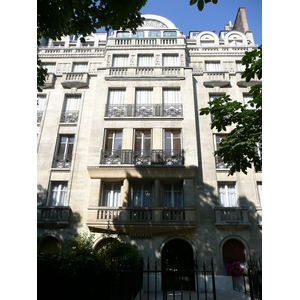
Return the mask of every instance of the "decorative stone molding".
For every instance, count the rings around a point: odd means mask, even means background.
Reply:
[[[143,24],[143,27],[147,27],[162,28],[167,28],[167,26],[163,23],[156,20],[146,19]]]

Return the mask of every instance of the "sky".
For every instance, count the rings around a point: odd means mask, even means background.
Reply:
[[[246,11],[247,21],[248,19],[249,30],[253,30],[254,40],[255,44],[259,45],[262,44],[262,0],[218,0],[217,5],[211,2],[204,5],[204,9],[200,12],[198,9],[196,4],[192,6],[189,5],[190,0],[148,0],[145,6],[141,10],[141,14],[147,14],[149,13],[161,15],[172,21],[175,25],[180,30],[187,36],[189,31],[198,30],[214,30],[217,34],[225,28],[223,27],[231,21],[233,25],[237,13],[240,6],[244,6]]]

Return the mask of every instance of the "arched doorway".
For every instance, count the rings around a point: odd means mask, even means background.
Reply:
[[[237,239],[233,238],[229,239],[223,244],[222,251],[223,260],[224,272],[226,275],[226,264],[228,263],[239,262],[241,267],[245,267],[246,259],[246,252],[243,243]]]
[[[60,245],[59,241],[54,237],[53,236],[50,236],[43,238],[41,242],[40,241],[39,249],[38,253],[40,254],[45,253],[60,253],[61,248]]]
[[[190,244],[184,240],[180,239],[173,239],[165,244],[162,250],[162,290],[181,290],[181,288],[184,290],[195,290],[194,265],[193,250]]]

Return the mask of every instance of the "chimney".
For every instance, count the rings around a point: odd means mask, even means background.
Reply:
[[[234,30],[241,32],[245,34],[249,29],[246,15],[245,8],[244,6],[240,6],[238,11],[234,22],[233,29]]]

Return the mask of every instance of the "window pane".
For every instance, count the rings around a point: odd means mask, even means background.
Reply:
[[[148,37],[161,37],[161,31],[149,31],[148,33]]]
[[[171,32],[167,31],[164,31],[163,33],[163,37],[177,37],[177,33],[174,31],[169,31]]]

